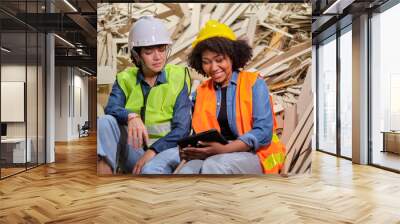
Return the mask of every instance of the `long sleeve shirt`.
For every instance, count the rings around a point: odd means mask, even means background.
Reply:
[[[191,123],[191,103],[188,96],[188,88],[185,82],[183,89],[178,96],[174,107],[173,116],[171,123],[171,131],[165,136],[159,139],[155,142],[148,148],[154,149],[158,153],[170,148],[176,147],[178,140],[189,135],[190,131]],[[107,105],[105,109],[105,113],[114,116],[117,120],[119,124],[126,125],[128,118],[128,114],[132,112],[125,109],[126,99],[125,94],[119,85],[117,81],[114,82],[111,93],[109,97]],[[152,87],[147,84],[144,79],[143,74],[139,72],[137,78],[137,83],[140,83],[144,94],[148,93]],[[155,86],[162,84],[167,82],[165,71],[163,70],[157,77]]]
[[[255,151],[262,146],[270,144],[272,138],[273,124],[272,112],[270,106],[269,93],[268,88],[264,80],[258,78],[252,89],[252,107],[253,128],[249,131],[240,136],[239,136],[236,124],[236,93],[238,72],[234,71],[227,88],[226,97],[226,106],[229,126],[234,135],[240,140],[247,144],[251,149]],[[217,104],[216,116],[218,117],[221,106],[221,87],[216,84]],[[196,96],[194,92],[192,96],[193,106],[195,101]]]

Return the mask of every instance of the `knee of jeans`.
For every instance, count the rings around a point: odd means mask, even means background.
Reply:
[[[158,166],[157,163],[155,163],[151,160],[148,162],[142,167],[141,174],[163,174],[163,170],[162,167]]]
[[[179,170],[178,174],[199,174],[201,170],[201,168],[203,164],[203,160],[191,160],[184,164],[183,167]]]
[[[105,116],[101,116],[98,120],[98,128],[106,128],[110,126],[112,122],[113,123],[116,123],[116,121],[117,123],[116,118],[115,118],[111,115],[103,115]]]
[[[209,157],[209,158],[205,160],[203,164],[201,173],[206,174],[223,174],[227,173],[227,169],[226,164],[221,163],[221,160],[217,158]]]

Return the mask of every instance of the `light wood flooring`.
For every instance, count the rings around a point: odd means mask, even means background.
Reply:
[[[179,177],[172,176],[162,177],[134,177],[130,176],[98,177],[96,173],[96,141],[93,136],[79,141],[56,145],[56,163],[39,167],[0,181],[0,223],[172,223],[308,223],[400,223],[400,175],[369,166],[354,165],[349,161],[318,152],[313,155],[313,174],[285,178],[278,176],[229,176],[223,177],[209,176]]]
[[[0,168],[1,170],[1,178],[2,178],[18,173],[26,170],[24,166],[23,168],[17,167],[19,168]]]
[[[26,169],[24,165],[20,165],[19,167],[14,167],[8,168],[10,167],[4,168],[0,168],[1,170],[1,178],[4,178],[12,175],[18,173],[25,171],[27,169],[31,169],[36,167],[38,165],[34,164],[28,164]]]
[[[400,170],[400,154],[393,153],[389,152],[383,152],[376,150],[373,155],[373,163],[379,165],[391,168],[396,170]]]

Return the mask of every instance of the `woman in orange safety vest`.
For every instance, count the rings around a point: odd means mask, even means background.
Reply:
[[[245,41],[237,39],[230,27],[211,19],[200,32],[192,45],[193,49],[189,57],[189,65],[199,72],[211,78],[202,83],[197,89],[193,100],[195,101],[192,122],[192,126],[195,132],[198,133],[212,129],[216,129],[230,142],[225,145],[215,142],[202,142],[203,147],[199,148],[193,147],[188,147],[180,150],[181,157],[190,160],[179,170],[180,174],[193,174],[197,173],[208,174],[249,174],[278,173],[283,166],[285,151],[284,145],[280,143],[278,138],[274,132],[276,124],[271,101],[265,81],[259,78],[259,73],[240,70],[252,58],[252,49]]]

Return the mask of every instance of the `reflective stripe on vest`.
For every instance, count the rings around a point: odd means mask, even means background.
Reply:
[[[217,102],[215,88],[212,80],[210,79],[201,84],[197,89],[196,102],[194,109],[192,123],[193,129],[198,133],[214,128],[220,131],[220,127],[216,115]],[[236,97],[236,123],[239,135],[242,135],[252,129],[252,88],[256,81],[259,73],[247,72],[243,71],[239,73],[237,82]],[[273,109],[272,99],[270,96],[270,105],[273,118],[273,134],[271,143],[269,145],[260,147],[256,152],[263,168],[263,173],[278,173],[283,166],[285,154],[285,146],[280,142],[278,137],[275,133],[275,131],[277,124]]]
[[[151,139],[151,144],[159,138],[163,137],[171,131],[171,123],[173,116],[173,111],[177,98],[184,86],[185,80],[185,68],[180,66],[167,64],[164,69],[166,77],[166,82],[152,87],[147,98],[144,123]],[[125,107],[128,111],[140,114],[141,109],[144,105],[144,98],[140,83],[137,83],[138,68],[134,67],[125,70],[117,74],[117,80],[120,87],[123,91],[126,98],[126,103]]]
[[[148,146],[149,145],[150,146],[160,138],[149,138]]]
[[[146,127],[150,138],[159,138],[164,136],[170,132],[171,128],[171,124],[170,122],[166,122],[164,123],[151,125],[147,125]]]
[[[146,125],[146,128],[148,132],[149,136],[149,141],[148,145],[150,146],[156,141],[160,138],[163,137],[168,134],[171,130],[171,122],[165,122],[165,123],[150,125]]]

